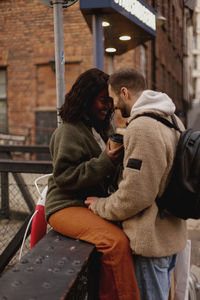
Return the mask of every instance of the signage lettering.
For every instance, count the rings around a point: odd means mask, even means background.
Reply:
[[[141,21],[149,27],[153,29],[154,30],[156,30],[156,24],[155,15],[137,0],[114,0],[114,2],[123,8]]]

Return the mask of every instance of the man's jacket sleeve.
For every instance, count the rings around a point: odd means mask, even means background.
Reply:
[[[166,146],[158,127],[158,122],[154,120],[150,120],[145,129],[140,125],[140,118],[131,123],[127,128],[124,140],[125,153],[124,160],[124,168],[122,181],[120,182],[118,190],[107,198],[99,198],[95,204],[94,209],[96,214],[109,220],[125,220],[141,212],[150,206],[151,206],[157,195],[160,187],[161,180],[167,166],[167,159]]]

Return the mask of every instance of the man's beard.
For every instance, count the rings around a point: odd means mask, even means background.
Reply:
[[[130,113],[127,106],[126,106],[124,102],[121,98],[122,97],[119,97],[118,102],[118,108],[121,112],[122,117],[125,118],[129,117],[130,115]]]
[[[128,118],[130,115],[130,114],[126,107],[124,107],[120,109],[122,117],[124,118]]]

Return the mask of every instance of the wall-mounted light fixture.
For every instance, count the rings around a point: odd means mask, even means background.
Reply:
[[[162,14],[158,13],[156,15],[156,24],[157,26],[161,26],[165,24],[164,23],[166,22],[166,19]]]
[[[131,40],[131,36],[125,35],[121,36],[118,38],[122,41],[127,41]]]
[[[157,26],[161,26],[164,25],[165,21],[166,23],[166,19],[162,14],[160,8],[160,4],[157,4],[157,8],[156,19],[156,24]]]

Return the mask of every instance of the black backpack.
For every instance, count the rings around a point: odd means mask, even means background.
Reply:
[[[156,114],[150,113],[145,113],[135,117],[145,116],[153,118],[169,127],[179,131],[180,133],[180,138],[178,143],[174,162],[173,166],[172,175],[169,183],[164,193],[160,198],[156,197],[156,202],[160,210],[162,216],[165,211],[170,213],[175,216],[185,220],[189,218],[198,219],[200,218],[200,131],[196,131],[192,129],[187,129],[182,132],[177,123],[176,119],[174,115],[171,115],[172,123]]]

